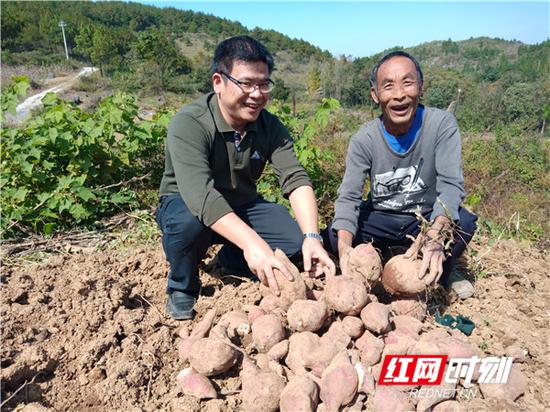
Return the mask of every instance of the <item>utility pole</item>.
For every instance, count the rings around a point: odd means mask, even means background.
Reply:
[[[62,19],[59,23],[59,27],[61,27],[62,31],[64,44],[65,50],[66,59],[69,60],[68,50],[67,45],[65,33],[64,28],[66,25],[66,24]]]

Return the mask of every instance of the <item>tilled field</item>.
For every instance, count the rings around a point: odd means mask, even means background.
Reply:
[[[129,252],[96,252],[50,256],[44,263],[27,263],[17,259],[3,264],[1,309],[2,325],[2,395],[3,409],[32,410],[131,410],[242,410],[241,382],[239,378],[241,362],[225,373],[212,378],[219,398],[201,401],[182,394],[176,382],[177,373],[186,366],[178,358],[177,346],[181,329],[191,330],[197,321],[176,322],[164,314],[166,266],[160,247],[136,249]],[[440,292],[428,301],[429,314],[425,322],[427,329],[442,328],[433,321],[434,310],[471,317],[477,327],[468,339],[482,354],[502,356],[506,347],[515,345],[528,351],[525,361],[517,365],[529,381],[525,393],[514,402],[486,399],[478,392],[474,399],[458,399],[463,410],[518,410],[541,411],[550,409],[550,397],[547,390],[550,367],[549,289],[548,258],[543,252],[512,241],[501,241],[492,246],[482,243],[473,246],[478,257],[468,262],[469,270],[485,274],[476,281],[476,298],[461,302]],[[198,321],[212,308],[216,308],[218,317],[226,312],[259,303],[262,297],[257,283],[230,277],[221,278],[202,273],[203,288],[201,297],[196,307]],[[373,396],[361,396],[360,403],[365,410],[374,410]]]

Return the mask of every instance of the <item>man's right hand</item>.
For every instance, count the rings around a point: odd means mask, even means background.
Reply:
[[[288,280],[292,281],[293,277],[286,265],[277,258],[267,243],[260,238],[261,242],[255,242],[251,244],[243,249],[245,259],[251,271],[258,277],[262,284],[266,285],[278,295],[279,295],[280,291],[273,272],[274,268],[278,269]]]
[[[245,259],[250,269],[259,279],[263,284],[269,287],[277,294],[279,294],[279,289],[273,273],[273,268],[279,269],[289,280],[293,280],[290,270],[278,259],[275,256],[269,245],[249,226],[233,212],[231,212],[218,219],[210,228],[237,246],[243,251]]]

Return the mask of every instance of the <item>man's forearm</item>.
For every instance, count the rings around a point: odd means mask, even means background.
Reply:
[[[289,197],[290,203],[295,216],[302,233],[319,233],[318,218],[318,213],[316,199],[313,190],[310,186],[301,186],[292,191]]]
[[[233,212],[230,212],[219,219],[210,226],[211,229],[243,250],[249,245],[255,243],[265,243],[265,241],[248,225]]]

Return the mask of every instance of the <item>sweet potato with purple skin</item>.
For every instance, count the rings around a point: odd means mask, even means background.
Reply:
[[[211,338],[203,338],[194,342],[191,347],[189,359],[192,368],[204,376],[213,376],[227,371],[237,362],[237,351],[219,339]]]
[[[358,315],[368,302],[368,294],[366,288],[360,280],[349,276],[332,276],[327,278],[325,293],[325,300],[329,308],[346,315]]]
[[[455,395],[456,383],[451,383],[443,381],[439,385],[421,386],[420,390],[425,389],[429,395],[432,389],[433,391],[430,396],[425,396],[419,397],[417,407],[417,411],[431,411],[434,405],[444,401],[452,399]]]
[[[374,248],[371,243],[364,243],[357,246],[350,251],[347,260],[344,260],[344,266],[342,269],[342,273],[362,280],[363,283],[370,288],[377,281],[378,281],[382,272],[382,264],[381,259],[378,253]]]
[[[345,332],[353,339],[359,338],[363,333],[365,329],[363,321],[360,318],[352,316],[345,316],[342,320],[342,326]]]
[[[525,393],[528,387],[528,381],[526,377],[520,369],[519,366],[514,364],[511,369],[507,382],[503,384],[492,384],[488,383],[479,385],[484,398],[503,399],[513,402],[518,398]]]
[[[302,299],[307,299],[307,287],[298,269],[287,257],[283,251],[276,249],[274,253],[277,258],[287,267],[293,278],[293,280],[289,280],[281,271],[275,268],[272,270],[279,289],[279,295],[275,295],[271,289],[262,285],[260,286],[262,293],[266,293],[266,298],[270,294],[275,297],[275,301],[278,307],[286,311],[295,300]]]
[[[419,320],[411,316],[403,315],[399,315],[391,318],[391,320],[394,325],[396,331],[405,335],[418,336],[421,332],[424,326]]]
[[[368,366],[372,366],[379,362],[385,345],[383,339],[377,337],[367,330],[363,334],[360,338],[356,340],[355,345],[361,353],[361,359],[364,364]]]
[[[514,362],[523,363],[526,359],[528,352],[527,350],[523,349],[518,346],[514,345],[509,345],[505,350],[505,356],[511,357],[514,358]]]
[[[201,320],[194,327],[191,333],[188,337],[184,338],[182,337],[178,345],[178,351],[179,357],[182,362],[186,362],[189,360],[190,350],[193,343],[202,338],[206,337],[212,327],[216,314],[216,309],[214,308],[209,310]],[[183,335],[180,331],[180,337]]]
[[[273,346],[271,348],[267,353],[268,358],[271,360],[276,360],[276,361],[280,360],[286,356],[288,352],[289,346],[289,341],[285,339],[279,342]]]
[[[177,376],[177,381],[183,393],[183,394],[193,396],[199,399],[212,399],[217,398],[216,390],[208,378],[198,373],[191,368],[187,368],[180,371]]]
[[[320,393],[320,397],[328,411],[338,411],[341,407],[351,403],[357,391],[359,381],[356,369],[350,362],[347,352],[343,351],[336,355],[330,364],[323,373],[321,378]]]
[[[465,410],[458,401],[452,400],[448,400],[440,403],[439,403],[432,408],[432,412],[461,412],[465,411]]]
[[[395,294],[408,296],[423,292],[427,287],[423,279],[419,279],[417,274],[419,273],[422,264],[422,260],[419,259],[407,258],[403,255],[398,255],[391,258],[385,265],[382,275],[382,283],[387,292],[395,296]]]
[[[306,376],[302,375],[303,376],[294,376],[282,391],[279,404],[281,412],[312,412],[316,410],[319,399],[319,389],[317,385],[313,380]]]
[[[400,297],[399,299],[395,299],[391,302],[390,306],[392,311],[395,315],[406,315],[411,316],[417,319],[422,322],[425,320],[427,311],[427,306],[425,302],[418,297]]]
[[[293,302],[288,309],[287,316],[289,328],[294,331],[306,331],[315,332],[321,328],[329,315],[328,308],[324,302],[309,300],[302,300],[300,299]]]
[[[259,411],[274,412],[278,410],[280,396],[285,386],[285,379],[276,373],[270,370],[261,370],[249,359],[245,357],[243,360],[243,367],[240,376],[242,384],[241,398],[243,402],[242,406],[244,411]]]
[[[320,341],[320,337],[311,332],[298,332],[291,335],[289,339],[289,346],[288,353],[285,359],[286,365],[297,375],[302,375],[307,373],[304,357],[315,348],[319,347]]]
[[[250,331],[250,323],[248,319],[247,314],[243,311],[234,310],[223,314],[218,323],[218,324],[227,325],[227,334],[230,339],[237,336],[243,336],[247,335]]]
[[[252,334],[255,347],[261,352],[267,352],[277,343],[281,341],[285,338],[285,330],[283,326],[281,318],[277,315],[273,314],[267,314],[257,318],[252,325]]]
[[[390,310],[389,306],[376,302],[372,302],[365,306],[360,315],[363,322],[368,330],[372,332],[380,334],[385,333],[391,330],[390,317]]]
[[[378,386],[375,393],[374,398],[374,411],[415,411],[415,407],[409,402],[409,396],[397,390],[388,388],[389,387]]]

